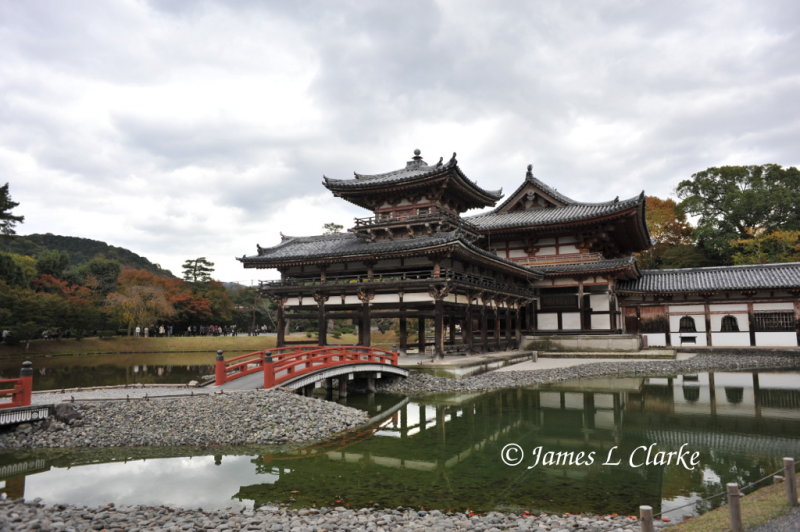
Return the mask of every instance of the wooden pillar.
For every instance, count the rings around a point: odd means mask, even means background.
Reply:
[[[323,346],[327,345],[327,319],[325,307],[325,302],[327,301],[328,297],[321,294],[314,294],[314,298],[318,305],[318,345]]]
[[[359,336],[359,345],[366,346],[371,346],[371,330],[370,303],[374,296],[375,295],[365,290],[360,289],[358,293],[358,297],[362,304],[360,319]]]
[[[515,316],[514,320],[515,326],[515,343],[517,349],[521,348],[522,339],[521,326],[520,319],[521,321],[521,303],[517,303],[515,307]]]
[[[456,345],[456,322],[455,315],[451,313],[448,316],[448,323],[449,329],[448,340],[450,345]]]
[[[617,307],[617,299],[615,291],[615,281],[612,279],[610,279],[608,285],[609,310],[610,314],[610,329],[613,331],[622,330],[621,324],[618,324]]]
[[[418,317],[418,349],[420,354],[424,354],[426,345],[425,332],[425,317]]]
[[[756,346],[756,337],[754,325],[755,324],[754,315],[753,303],[748,302],[747,306],[748,314],[748,328],[749,334],[750,346]]]
[[[704,313],[706,332],[705,330],[706,340],[706,346],[712,346],[711,322],[710,315],[710,306],[707,298],[704,304]]]
[[[436,297],[434,305],[434,352],[436,358],[441,359],[444,357],[444,322],[443,303],[442,298]]]
[[[471,296],[468,296],[468,301],[466,309],[466,319],[464,323],[463,333],[464,339],[465,345],[466,343],[467,354],[472,353],[474,347],[473,326],[473,321],[471,300]]]
[[[495,300],[494,311],[494,341],[496,351],[501,351],[500,332],[500,315],[499,302]]]
[[[401,315],[399,319],[399,354],[403,356],[405,355],[407,350],[408,344],[408,339],[407,322],[404,311],[401,311]]]
[[[511,337],[512,331],[511,314],[511,310],[509,306],[510,303],[507,300],[505,310],[505,348],[508,349],[512,347],[512,342]]]
[[[487,310],[486,306],[488,301],[484,300],[480,310],[480,322],[482,342],[481,343],[481,351],[485,353],[489,351],[488,328],[488,321]]]
[[[587,316],[585,315],[583,302],[584,296],[584,283],[583,279],[578,279],[578,309],[580,320],[580,326],[581,330],[585,330],[589,327],[586,326]]]
[[[287,299],[281,298],[276,301],[277,308],[276,325],[277,330],[276,333],[276,347],[283,347],[286,345],[285,338],[286,325],[284,305]]]

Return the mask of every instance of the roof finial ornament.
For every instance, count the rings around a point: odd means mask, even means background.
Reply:
[[[436,167],[441,167],[443,163],[443,157],[440,156],[440,158],[436,165]]]
[[[413,159],[418,161],[422,159],[421,154],[421,150],[419,149],[415,149],[414,151],[414,155]]]
[[[527,168],[526,177],[527,178],[533,178],[532,165],[533,164],[528,164]]]

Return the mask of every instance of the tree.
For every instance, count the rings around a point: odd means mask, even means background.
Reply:
[[[96,257],[91,260],[81,265],[75,270],[75,274],[82,284],[97,292],[103,296],[107,295],[116,289],[117,280],[121,271],[121,266],[119,262],[100,257]]]
[[[207,282],[211,281],[211,274],[214,270],[214,263],[209,261],[204,257],[198,257],[200,258],[186,260],[183,265],[183,279],[189,282]]]
[[[752,238],[754,230],[774,231],[778,230],[791,231],[800,230],[800,170],[794,167],[784,168],[775,164],[713,167],[692,175],[691,179],[679,182],[677,193],[682,200],[679,207],[689,214],[699,216],[694,235],[699,245],[707,249],[721,262],[731,262],[732,255],[731,241]]]
[[[735,240],[730,244],[735,251],[733,255],[733,263],[737,265],[791,262],[800,261],[800,231],[777,231],[767,232],[763,230],[754,230],[751,238]]]
[[[652,247],[638,254],[637,258],[641,267],[645,269],[663,268],[663,257],[664,253],[675,246],[688,245],[692,243],[692,227],[688,222],[685,213],[679,208],[675,201],[669,198],[663,199],[653,196],[647,196],[645,208],[646,223],[653,243]]]
[[[69,264],[69,255],[65,252],[61,250],[45,250],[38,254],[36,258],[36,270],[39,275],[51,275],[58,278],[62,277],[64,272]]]
[[[7,183],[0,188],[0,234],[7,235],[15,235],[14,227],[16,224],[24,221],[24,216],[18,216],[12,215],[10,211],[19,205],[19,203],[12,201],[9,192],[9,183]]]
[[[333,222],[323,224],[324,234],[336,234],[340,233],[344,229],[343,225],[337,224]]]
[[[127,327],[129,336],[135,326],[154,326],[158,321],[162,321],[174,315],[175,309],[167,297],[167,290],[164,285],[169,280],[144,270],[126,269],[120,273],[117,291],[109,294],[106,300],[110,312],[119,323]]]

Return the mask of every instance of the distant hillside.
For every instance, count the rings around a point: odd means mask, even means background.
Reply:
[[[109,245],[104,242],[84,238],[55,235],[48,233],[22,236],[14,236],[0,235],[0,251],[8,252],[31,256],[35,256],[42,251],[49,250],[60,250],[66,252],[69,256],[71,266],[75,266],[99,256],[108,259],[117,261],[124,267],[141,269],[165,276],[172,276],[172,273],[151,262],[147,259],[125,248]]]

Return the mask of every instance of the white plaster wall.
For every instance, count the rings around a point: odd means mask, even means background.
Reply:
[[[749,346],[750,344],[749,332],[712,332],[712,346]]]
[[[550,408],[556,408],[560,409],[560,392],[546,392],[542,391],[544,392],[540,392],[539,397],[541,407]]]
[[[591,294],[589,300],[590,298],[590,305],[593,311],[608,311],[610,307],[609,304],[609,296],[606,294]]]
[[[556,247],[554,246],[540,246],[539,250],[537,251],[536,255],[555,255],[556,253]]]
[[[536,244],[539,246],[552,245],[556,244],[555,243],[555,238],[551,237],[547,238],[543,238],[538,240]]]
[[[355,295],[347,295],[344,300],[344,304],[361,304],[361,302],[357,296]]]
[[[690,314],[684,314],[680,315],[671,315],[669,319],[670,323],[670,331],[678,332],[680,328],[680,320],[683,316],[687,315],[693,318],[695,323],[695,327],[698,332],[705,332],[705,320],[704,315]]]
[[[579,251],[577,247],[574,245],[571,244],[567,245],[560,245],[559,248],[559,253],[561,254],[565,254],[578,253]]]
[[[299,304],[299,298],[295,297],[289,297],[291,298],[287,298],[285,305],[291,307],[300,305]]]
[[[527,257],[528,255],[524,250],[520,249],[511,249],[513,250],[509,250],[509,257],[512,258],[518,258]]]
[[[399,303],[400,299],[398,294],[376,294],[373,299],[371,303]]]
[[[566,330],[578,330],[581,328],[580,319],[580,313],[562,313],[562,328]]]
[[[725,312],[742,311],[747,313],[747,304],[710,304],[710,311],[715,312]]]
[[[569,409],[573,409],[582,410],[584,406],[584,398],[583,393],[577,392],[565,392],[564,395],[564,400],[565,408]]]
[[[592,330],[609,330],[611,327],[610,319],[610,315],[603,314],[601,315],[591,315],[591,321],[590,325]]]
[[[403,298],[404,302],[413,302],[432,301],[432,299],[428,293],[420,292],[422,293],[406,293]]]
[[[791,302],[768,302],[766,303],[755,303],[753,306],[754,311],[766,311],[773,310],[794,311],[794,304]]]
[[[666,346],[666,333],[642,333],[642,337],[647,339],[647,346],[654,347],[659,347]]]
[[[798,346],[797,340],[797,336],[795,332],[755,332],[756,340],[756,346],[777,346],[781,347],[786,346]]]
[[[685,314],[696,313],[704,313],[704,305],[670,305],[668,311],[668,312],[673,313],[681,313]]]
[[[696,333],[671,333],[671,340],[672,346],[694,346],[692,345],[701,346],[706,346],[706,337],[704,332],[700,332]],[[688,337],[686,336],[694,336],[696,344],[687,343],[681,344],[680,336]]]
[[[542,313],[537,316],[538,322],[538,329],[545,330],[556,330],[558,327],[557,314],[553,313]]]
[[[711,322],[711,331],[721,331],[722,319],[727,315],[735,316],[740,331],[749,331],[749,322],[747,313],[742,314],[740,313],[732,312],[725,315],[721,314],[713,314],[710,316]]]

